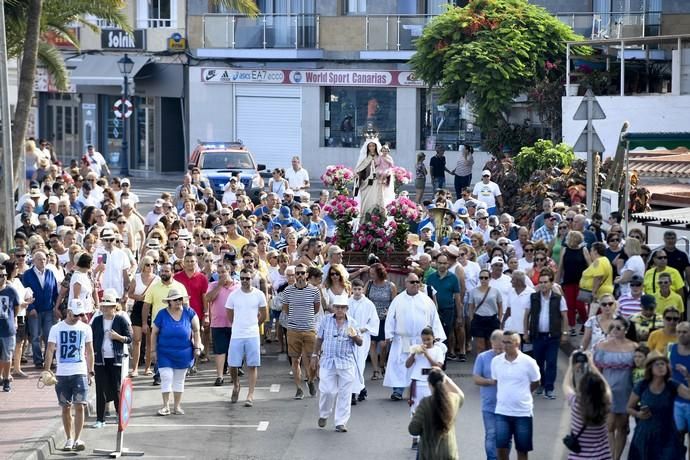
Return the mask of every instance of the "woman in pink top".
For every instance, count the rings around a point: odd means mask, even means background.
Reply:
[[[228,319],[225,306],[228,295],[239,287],[239,283],[235,283],[231,277],[229,271],[223,264],[219,264],[217,268],[218,281],[213,282],[209,284],[207,292],[204,298],[204,310],[210,314],[210,324],[213,343],[213,349],[215,356],[216,375],[215,386],[221,386],[224,382],[223,376],[227,353],[231,336],[231,329],[232,325]]]

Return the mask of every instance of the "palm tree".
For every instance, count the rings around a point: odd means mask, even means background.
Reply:
[[[40,41],[42,34],[50,31],[60,38],[68,41],[78,48],[78,39],[72,34],[70,26],[77,23],[98,32],[98,26],[88,21],[85,17],[96,17],[110,22],[127,31],[133,30],[122,11],[126,4],[126,0],[4,0],[8,49],[8,55],[14,58],[21,57],[21,66],[19,72],[18,100],[13,119],[12,136],[12,143],[14,171],[19,173],[19,160],[24,153],[24,142],[33,92],[36,69],[38,62],[45,66],[58,88],[64,90],[68,87],[68,75],[62,55],[59,50],[49,43]],[[259,12],[255,0],[211,0],[212,4],[233,9],[243,14],[254,16]],[[21,179],[15,174],[16,181]]]

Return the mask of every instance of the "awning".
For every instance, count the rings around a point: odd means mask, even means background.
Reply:
[[[637,172],[640,176],[647,177],[655,177],[684,178],[690,178],[690,153],[675,153],[666,151],[666,155],[638,158],[629,158],[629,170]]]
[[[628,149],[633,150],[636,148],[641,147],[649,149],[664,148],[671,150],[681,147],[690,148],[690,132],[650,133],[631,133],[629,132],[624,135],[624,140],[628,142]]]
[[[117,62],[122,58],[122,55],[85,55],[79,62],[75,59],[67,61],[68,66],[76,65],[76,67],[72,72],[71,79],[71,83],[75,85],[104,86],[119,86],[123,81],[123,77],[119,70]],[[133,78],[144,65],[150,60],[150,56],[145,56],[127,55],[134,63],[130,77]]]
[[[659,222],[669,224],[690,224],[690,208],[677,208],[679,209],[674,209],[658,211],[654,211],[645,213],[638,213],[632,214],[632,217],[642,222]]]

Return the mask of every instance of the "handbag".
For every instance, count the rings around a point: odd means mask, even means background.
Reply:
[[[591,290],[587,290],[585,289],[579,288],[578,293],[576,300],[584,303],[588,304],[592,303],[593,299],[593,294]]]
[[[579,442],[579,438],[585,430],[586,426],[584,423],[580,429],[577,434],[573,435],[572,432],[566,435],[563,439],[563,443],[568,449],[574,453],[578,454],[581,452],[582,448]]]

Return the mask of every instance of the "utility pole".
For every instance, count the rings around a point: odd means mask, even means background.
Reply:
[[[11,123],[11,113],[9,100],[7,60],[8,62],[4,7],[0,4],[0,115],[2,138],[2,173],[0,179],[3,185],[2,190],[4,197],[0,220],[5,225],[0,225],[0,237],[2,246],[0,250],[7,251],[13,246],[14,224],[14,208],[13,165]]]

